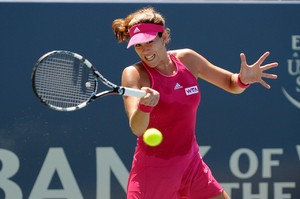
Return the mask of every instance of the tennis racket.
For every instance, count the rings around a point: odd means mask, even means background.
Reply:
[[[145,92],[141,90],[118,86],[112,83],[102,76],[90,62],[81,55],[68,51],[53,51],[48,53],[47,53],[40,58],[34,66],[32,73],[32,85],[34,92],[40,101],[52,109],[59,111],[74,111],[82,108],[86,106],[95,99],[110,95],[118,95],[131,96],[140,98],[144,96]],[[101,82],[107,87],[101,92],[97,92],[100,85],[99,82]]]

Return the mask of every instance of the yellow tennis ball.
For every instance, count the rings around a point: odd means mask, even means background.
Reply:
[[[146,144],[153,147],[157,146],[162,142],[163,138],[163,136],[161,132],[155,128],[151,128],[147,129],[143,135],[143,139]]]

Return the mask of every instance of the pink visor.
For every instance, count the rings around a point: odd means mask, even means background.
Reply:
[[[129,31],[130,37],[130,39],[127,48],[131,47],[133,45],[148,42],[156,38],[158,32],[163,32],[164,30],[164,26],[156,24],[150,23],[141,23],[131,27]]]

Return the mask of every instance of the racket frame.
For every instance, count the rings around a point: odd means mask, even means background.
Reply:
[[[91,62],[90,62],[82,56],[76,53],[68,51],[62,50],[55,50],[45,54],[40,58],[38,60],[34,66],[33,68],[32,75],[32,87],[36,96],[38,97],[41,102],[50,108],[59,111],[74,111],[82,108],[86,106],[91,102],[98,98],[100,98],[109,95],[118,95],[131,96],[140,98],[146,95],[145,91],[140,90],[116,85],[108,80],[93,66]],[[45,59],[50,56],[54,55],[57,54],[65,54],[70,55],[79,60],[86,66],[91,70],[95,78],[95,82],[94,91],[91,95],[92,96],[85,101],[75,106],[71,107],[61,107],[55,106],[49,103],[41,97],[37,90],[35,83],[35,74],[40,64],[42,64]],[[100,81],[105,85],[110,88],[111,88],[111,90],[107,90],[97,93],[99,81]]]

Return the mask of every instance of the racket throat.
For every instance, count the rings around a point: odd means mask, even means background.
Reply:
[[[112,88],[112,90],[103,91],[94,95],[90,100],[91,101],[95,100],[95,99],[110,95],[114,95],[118,94],[119,95],[123,95],[125,90],[123,87],[117,87],[119,86]]]

